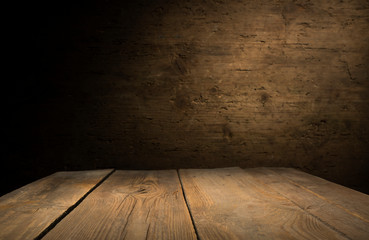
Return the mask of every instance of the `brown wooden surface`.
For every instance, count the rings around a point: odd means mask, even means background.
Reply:
[[[257,168],[255,169],[245,169],[246,174],[262,186],[272,188],[283,196],[287,198],[308,213],[319,219],[331,228],[339,232],[344,236],[350,239],[360,239],[365,240],[369,238],[369,223],[341,206],[337,204],[342,201],[346,202],[345,206],[351,208],[362,205],[364,203],[369,204],[369,197],[366,195],[327,181],[323,179],[318,179],[315,177],[293,169],[277,168],[272,170],[265,168]],[[321,195],[318,195],[307,188],[307,186],[316,186],[311,188],[321,190],[321,187],[329,185],[325,192],[319,191]],[[299,185],[290,179],[286,179],[287,176],[292,178],[296,175],[301,180]],[[351,199],[351,204],[346,203]],[[364,214],[364,211],[359,212]]]
[[[318,197],[343,210],[350,214],[355,216],[359,218],[365,222],[369,223],[369,200],[368,195],[362,193],[346,187],[303,172],[295,169],[289,168],[268,168],[277,172],[287,178],[287,180],[291,181],[295,184]]]
[[[273,189],[261,184],[253,178],[249,176],[241,168],[229,168],[225,169],[202,169],[180,170],[180,176],[182,180],[186,196],[200,239],[304,239],[348,239],[340,233],[331,228],[315,217],[307,213],[286,198],[277,193]]]
[[[75,172],[60,172],[30,184],[0,198],[0,239],[33,239],[46,229],[44,239],[202,239],[353,239],[364,240],[369,239],[369,196],[311,175],[293,169],[279,168],[255,168],[251,169],[229,168],[220,169],[191,169],[179,170],[179,174],[174,170],[150,171],[117,171],[109,176],[110,170]]]
[[[1,197],[0,200],[0,239],[9,239],[13,240],[18,239],[33,239],[37,236],[55,220],[74,204],[113,170],[98,170],[96,171],[63,172],[59,172],[25,186]]]
[[[44,237],[47,239],[150,239],[196,239],[195,233],[188,210],[185,203],[177,173],[174,169],[165,171],[117,171],[92,193],[72,212]]]

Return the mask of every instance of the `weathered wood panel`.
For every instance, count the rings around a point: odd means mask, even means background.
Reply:
[[[98,170],[94,171],[59,172],[27,185],[10,193],[5,195],[0,198],[0,239],[20,239],[22,240],[35,238],[60,216],[72,206],[109,174],[113,170]]]
[[[202,169],[180,170],[180,176],[183,184],[185,195],[189,205],[199,236],[202,240],[207,239],[322,239],[347,239],[346,237],[328,226],[315,217],[307,213],[293,203],[270,188],[262,184],[250,177],[240,168],[228,168],[226,169],[214,169],[208,170]]]
[[[116,166],[120,168],[169,168],[173,166],[184,168],[209,168],[238,165],[244,167],[269,166],[292,166],[305,167],[318,174],[369,190],[363,179],[368,179],[369,139],[369,5],[367,0],[203,0],[167,0],[143,1],[109,0],[109,4],[102,0],[93,0],[94,4],[75,4],[73,0],[67,0],[64,6],[80,5],[81,11],[73,11],[78,21],[73,21],[69,15],[62,36],[60,28],[48,23],[51,36],[48,41],[43,37],[48,31],[34,31],[35,24],[31,25],[28,35],[14,27],[14,33],[19,32],[19,41],[10,52],[14,60],[8,62],[15,65],[16,81],[3,81],[15,87],[4,88],[15,105],[8,110],[17,114],[4,114],[3,120],[14,118],[15,123],[2,125],[9,129],[7,139],[12,139],[7,155],[20,166],[34,166],[22,163],[25,156],[33,156],[40,163],[48,163],[60,168],[65,159],[73,157],[72,167],[90,168],[92,158],[98,166]],[[38,36],[42,39],[34,42],[47,47],[48,58],[36,50],[30,54],[23,52],[34,47],[25,36]],[[36,100],[19,107],[18,103],[23,101],[14,90]],[[36,15],[34,11],[27,11],[30,15],[22,23],[29,23]],[[35,69],[45,70],[51,65],[50,73],[37,75]],[[20,65],[19,55],[29,56],[27,63]],[[43,65],[33,59],[39,55],[48,63]],[[32,147],[28,147],[27,140],[35,137]],[[59,10],[60,1],[48,1],[46,6],[54,2]],[[29,80],[31,72],[37,76],[33,82]],[[42,94],[37,94],[36,89],[43,89]],[[54,156],[56,161],[49,161],[49,156]],[[14,53],[17,48],[20,55]]]
[[[257,168],[253,169],[245,169],[248,178],[253,178],[253,180],[258,182],[266,187],[270,187],[283,196],[287,198],[298,206],[303,210],[314,216],[322,221],[327,225],[339,232],[344,236],[350,239],[369,239],[369,222],[365,219],[354,214],[346,208],[343,207],[332,201],[333,198],[337,200],[341,197],[347,199],[351,199],[350,192],[354,195],[359,193],[341,186],[315,177],[292,169],[282,169],[284,168],[270,170],[266,168]],[[320,188],[320,184],[325,184],[330,186],[326,189],[327,193],[321,192],[322,196],[315,193],[305,187],[294,182],[287,178],[286,175],[290,172],[300,177],[301,182],[309,182],[313,184],[315,180],[316,189],[320,191],[325,189],[324,187]],[[369,205],[369,196],[363,194],[361,197],[361,202],[352,201],[350,204],[346,203],[346,207],[351,208],[362,205],[365,201]],[[332,198],[329,200],[323,196],[328,196]],[[347,194],[342,195],[343,191]]]
[[[66,217],[53,229],[45,236],[45,239],[138,239],[196,239],[196,235],[184,200],[180,183],[178,177],[177,172],[173,170],[165,171],[117,171],[91,194],[72,212]]]
[[[275,171],[287,178],[286,180],[292,181],[300,187],[310,192],[319,198],[323,199],[328,202],[359,218],[368,223],[369,223],[369,197],[368,195],[329,181],[323,179],[291,168],[268,168]]]

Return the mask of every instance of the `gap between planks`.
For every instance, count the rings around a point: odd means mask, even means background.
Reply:
[[[104,177],[94,186],[85,194],[74,204],[71,206],[62,214],[57,218],[46,228],[36,237],[35,236],[34,240],[40,240],[49,232],[60,222],[70,213],[85,199],[86,199],[89,194],[91,193],[98,187],[107,179],[117,170],[114,169]]]
[[[241,239],[246,235],[252,238],[259,238],[267,233],[270,237],[283,239],[292,238],[300,238],[304,236],[308,239],[316,238],[321,239],[368,239],[367,223],[360,218],[342,209],[341,205],[349,209],[352,204],[354,210],[356,205],[362,206],[364,210],[357,213],[365,214],[365,202],[369,203],[367,196],[324,180],[315,179],[316,177],[305,174],[299,179],[292,176],[281,176],[278,171],[274,174],[267,168],[242,169],[238,168],[225,168],[221,169],[181,169],[179,173],[189,207],[201,239]],[[295,221],[290,224],[289,220],[280,223],[284,213],[289,219],[305,219],[317,231],[306,231],[306,224],[301,227],[298,235],[296,234]],[[319,198],[315,193],[314,186],[322,187],[326,183],[325,189],[317,189],[324,191],[321,195],[327,197]],[[304,180],[307,181],[298,185],[305,185],[305,188],[300,188],[295,184]],[[349,199],[363,199],[358,202],[342,199],[343,196]],[[314,178],[312,183],[308,185],[307,178]],[[286,234],[282,237],[276,234],[283,234],[287,228]],[[278,214],[274,214],[273,210],[279,210]],[[338,188],[342,188],[341,192],[336,192]],[[288,217],[292,212],[296,215]],[[333,186],[330,194],[328,189]],[[225,208],[227,202],[230,208]],[[301,220],[296,223],[305,223]],[[255,208],[261,210],[258,213]]]
[[[181,187],[183,196],[186,204],[187,209],[189,213],[193,227],[195,231],[196,237],[197,240],[201,240],[200,239],[196,225],[194,221],[194,219],[191,211],[189,205],[183,185],[182,180],[180,176],[179,169],[176,169],[177,173]]]
[[[53,222],[40,234],[34,239],[41,239],[78,206],[84,200],[97,188],[115,172],[115,170],[113,170],[109,173],[102,179],[74,204],[70,207],[59,217]],[[307,214],[311,216],[332,230],[340,235],[345,238],[350,239],[348,236],[330,224],[329,224],[318,216],[309,211],[303,207],[298,203],[278,191],[275,187],[265,183],[259,179],[255,179],[255,180],[265,186],[267,186],[275,191],[291,202]],[[177,175],[181,188],[186,207],[189,214],[194,231],[195,231],[196,239],[200,240],[199,231],[194,220],[193,211],[192,213],[191,209],[184,185],[183,184],[180,171],[176,169]],[[317,194],[311,190],[299,184],[293,180],[285,176],[274,169],[269,170],[274,172],[291,184],[295,185],[308,194],[314,195],[322,200],[327,202],[333,205],[340,205],[338,204],[332,204],[331,200],[317,196]],[[351,212],[347,212],[350,214],[356,216]]]
[[[69,214],[83,202],[87,197],[113,174],[116,170],[114,169],[108,174],[99,182],[93,187],[82,197],[73,205],[69,208],[59,217],[52,223],[41,233],[35,239],[35,240],[39,240],[41,239],[48,233],[58,224]],[[196,237],[197,240],[201,240],[200,239],[194,220],[189,206],[188,203],[182,181],[178,169],[176,169],[177,176],[180,184],[183,197],[186,205],[186,209],[188,212],[190,216],[191,221]]]
[[[76,208],[69,214],[53,229],[42,239],[82,239],[176,239],[197,240],[196,236],[184,198],[178,176],[176,170],[138,171],[118,170],[107,179],[101,186],[96,189]]]

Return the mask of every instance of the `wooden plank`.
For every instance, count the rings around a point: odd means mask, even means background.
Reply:
[[[364,221],[369,223],[369,195],[365,194],[332,182],[323,179],[291,168],[271,168],[271,170],[277,171],[277,172],[307,191],[328,202],[363,220]]]
[[[5,195],[0,198],[0,239],[34,239],[59,217],[72,206],[113,170],[97,170],[95,171],[59,172],[51,175],[27,185],[10,193]]]
[[[43,239],[138,239],[196,239],[196,235],[185,203],[177,173],[174,169],[164,171],[117,171],[93,192],[73,211],[67,216],[53,229]]]
[[[343,235],[350,239],[369,239],[369,222],[363,220],[350,212],[349,212],[324,198],[318,196],[314,193],[288,179],[285,175],[290,172],[299,176],[300,182],[310,182],[313,186],[314,177],[308,174],[301,174],[292,169],[275,168],[272,170],[264,168],[257,168],[253,169],[245,169],[246,173],[257,181],[259,181],[261,185],[265,185],[272,188],[283,196],[287,198],[305,211],[319,219]],[[326,195],[318,186],[323,181],[327,182],[325,186],[329,185],[332,189],[327,189],[327,195],[333,198],[336,191],[339,195],[343,192],[338,189],[344,190],[351,194],[351,189],[342,189],[343,187],[320,179],[318,180],[314,189],[324,195]],[[363,199],[369,204],[369,196],[362,195]],[[358,204],[355,202],[351,202],[351,204],[346,203],[347,207]],[[343,197],[350,198],[350,196],[341,196]]]
[[[250,177],[240,168],[228,168],[224,169],[198,169],[180,170],[180,176],[184,189],[185,195],[197,229],[200,239],[304,239],[347,239],[344,236],[304,211],[293,203],[270,188],[257,182],[254,178]]]

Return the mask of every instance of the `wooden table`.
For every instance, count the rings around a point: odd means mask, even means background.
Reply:
[[[0,198],[0,239],[159,239],[338,239],[369,239],[369,196],[311,175],[290,168],[256,168],[252,169],[230,168],[220,169],[192,169],[149,171],[138,171],[106,170],[71,172],[59,172],[18,189]]]

